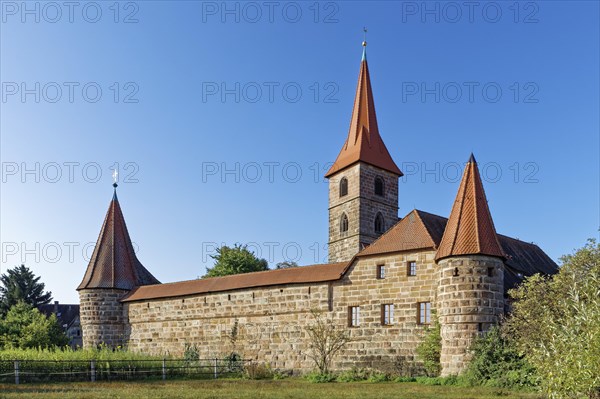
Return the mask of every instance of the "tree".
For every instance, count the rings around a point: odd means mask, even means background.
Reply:
[[[233,248],[227,246],[223,246],[217,249],[217,255],[210,255],[215,261],[213,268],[207,268],[207,272],[202,278],[215,277],[268,270],[268,264],[266,260],[257,258],[254,253],[248,250],[246,245],[235,244]]]
[[[276,269],[282,269],[298,267],[298,265],[296,262],[292,261],[284,261],[276,264]]]
[[[336,325],[332,320],[323,316],[322,312],[315,310],[311,310],[311,314],[314,320],[314,323],[305,327],[309,338],[310,345],[310,350],[307,354],[314,362],[320,373],[323,375],[329,374],[332,362],[335,356],[351,339],[346,329]]]
[[[591,397],[600,397],[600,247],[595,240],[590,240],[585,246],[574,253],[561,258],[562,265],[559,272],[553,276],[536,275],[529,278],[518,288],[510,291],[513,301],[513,311],[505,326],[507,335],[515,338],[520,351],[533,366],[541,378],[542,387],[551,397],[560,398],[586,396]]]
[[[52,296],[51,292],[44,292],[45,287],[44,283],[40,282],[40,276],[36,277],[31,270],[24,265],[20,265],[12,269],[8,269],[6,273],[0,276],[0,316],[4,316],[12,306],[22,301],[34,307],[48,303],[52,300]]]
[[[11,348],[44,348],[68,345],[68,339],[58,322],[57,317],[53,314],[48,318],[30,305],[20,300],[16,305],[12,306],[7,313],[6,318],[0,320],[0,347]]]

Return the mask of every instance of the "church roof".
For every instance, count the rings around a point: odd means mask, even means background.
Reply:
[[[240,274],[227,276],[192,280],[165,284],[141,286],[134,289],[128,295],[121,300],[124,302],[151,299],[185,296],[240,289],[278,285],[305,283],[317,283],[337,280],[341,278],[347,266],[347,261],[342,263],[326,264],[298,267]]]
[[[450,256],[469,255],[485,255],[505,257],[499,242],[488,206],[483,186],[475,158],[472,154],[465,168],[456,198],[443,236],[436,255],[436,260]]]
[[[379,133],[369,72],[365,49],[363,49],[363,58],[361,64],[354,104],[348,136],[336,160],[324,177],[328,177],[356,163],[361,161],[391,172],[399,176],[403,175],[389,153]]]
[[[419,210],[413,210],[370,245],[361,251],[357,256],[365,256],[393,252],[435,247],[438,243],[445,226],[445,219]]]
[[[129,290],[137,286],[160,283],[141,263],[137,258],[130,238],[116,193],[116,183],[115,192],[112,199],[95,247],[84,277],[77,290],[96,288],[107,288]]]

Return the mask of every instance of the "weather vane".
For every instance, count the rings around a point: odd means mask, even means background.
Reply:
[[[117,188],[117,181],[118,173],[117,169],[114,169],[112,174],[113,180],[113,187]]]
[[[364,27],[363,26],[364,38],[362,45],[365,47],[366,47],[367,43],[366,39],[367,35],[367,29],[368,28]]]

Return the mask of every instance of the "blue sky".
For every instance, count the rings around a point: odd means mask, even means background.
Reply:
[[[479,2],[470,9],[461,2],[272,2],[203,2],[197,1],[75,2],[71,9],[61,3],[1,1],[0,45],[2,186],[0,194],[1,272],[22,262],[33,268],[60,302],[77,302],[76,286],[80,283],[112,195],[111,169],[119,169],[119,199],[141,262],[163,283],[202,276],[216,245],[246,243],[272,265],[285,259],[313,265],[326,259],[327,227],[327,184],[322,177],[344,142],[347,133],[361,55],[362,27],[368,26],[368,56],[380,130],[389,151],[407,176],[400,181],[400,217],[416,208],[448,217],[458,186],[459,175],[472,150],[478,159],[497,232],[537,243],[555,260],[599,234],[599,8],[597,2],[544,1],[532,2]]]

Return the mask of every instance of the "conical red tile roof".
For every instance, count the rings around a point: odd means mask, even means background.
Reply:
[[[504,257],[488,206],[477,164],[472,154],[465,168],[451,213],[436,255],[436,260],[450,256],[469,255],[477,254]]]
[[[77,290],[98,288],[108,288],[128,290],[138,286],[161,283],[140,263],[136,256],[115,191],[96,244],[96,245],[83,279]]]
[[[360,161],[373,165],[393,173],[399,176],[403,175],[391,157],[379,133],[370,79],[368,64],[366,58],[366,53],[363,52],[363,58],[361,64],[357,88],[348,137],[336,160],[324,177],[328,177]]]

